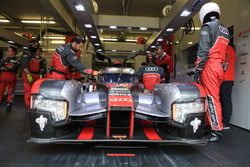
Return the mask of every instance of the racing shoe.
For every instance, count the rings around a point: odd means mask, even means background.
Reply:
[[[12,105],[12,103],[7,103],[6,107],[6,111],[9,111],[7,112],[11,111]]]
[[[207,137],[206,141],[209,142],[215,142],[221,139],[223,135],[222,134],[220,131],[211,131],[209,135]]]

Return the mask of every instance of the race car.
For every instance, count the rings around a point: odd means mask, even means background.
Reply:
[[[157,84],[152,93],[142,93],[135,72],[132,68],[120,68],[108,67],[101,70],[102,74],[95,85],[96,89],[92,92],[84,91],[81,83],[73,80],[54,80],[42,79],[35,82],[32,88],[31,103],[31,108],[30,112],[31,116],[31,138],[27,141],[38,143],[72,143],[95,142],[148,142],[184,144],[205,144],[206,142],[204,135],[206,123],[205,118],[205,92],[200,85],[193,83],[181,83]]]

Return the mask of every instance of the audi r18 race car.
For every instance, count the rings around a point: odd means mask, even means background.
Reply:
[[[70,143],[93,142],[157,142],[181,144],[206,144],[204,136],[205,128],[205,93],[203,89],[200,85],[193,83],[183,83],[157,84],[152,93],[141,93],[136,75],[134,70],[130,68],[115,68],[109,67],[102,70],[102,74],[96,85],[96,89],[92,92],[84,91],[81,83],[73,80],[50,80],[42,79],[36,82],[32,88],[31,105],[31,137],[28,142],[43,143]]]

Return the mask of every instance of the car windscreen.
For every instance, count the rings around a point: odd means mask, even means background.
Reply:
[[[116,82],[123,83],[129,83],[133,81],[134,76],[132,74],[128,74],[112,73],[105,73],[103,74],[102,75],[102,79],[100,79],[104,82],[111,83],[118,83]]]

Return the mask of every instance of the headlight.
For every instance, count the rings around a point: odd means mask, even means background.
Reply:
[[[66,119],[67,113],[67,102],[62,101],[58,101],[43,99],[41,99],[37,98],[39,99],[35,99],[33,104],[33,108],[36,109],[47,111],[51,112],[52,116],[52,119],[55,121],[61,121]]]
[[[204,100],[198,100],[194,102],[182,103],[177,103],[173,104],[173,108],[172,112],[173,120],[180,123],[184,123],[188,114],[195,113],[201,113],[205,111],[204,108]]]

